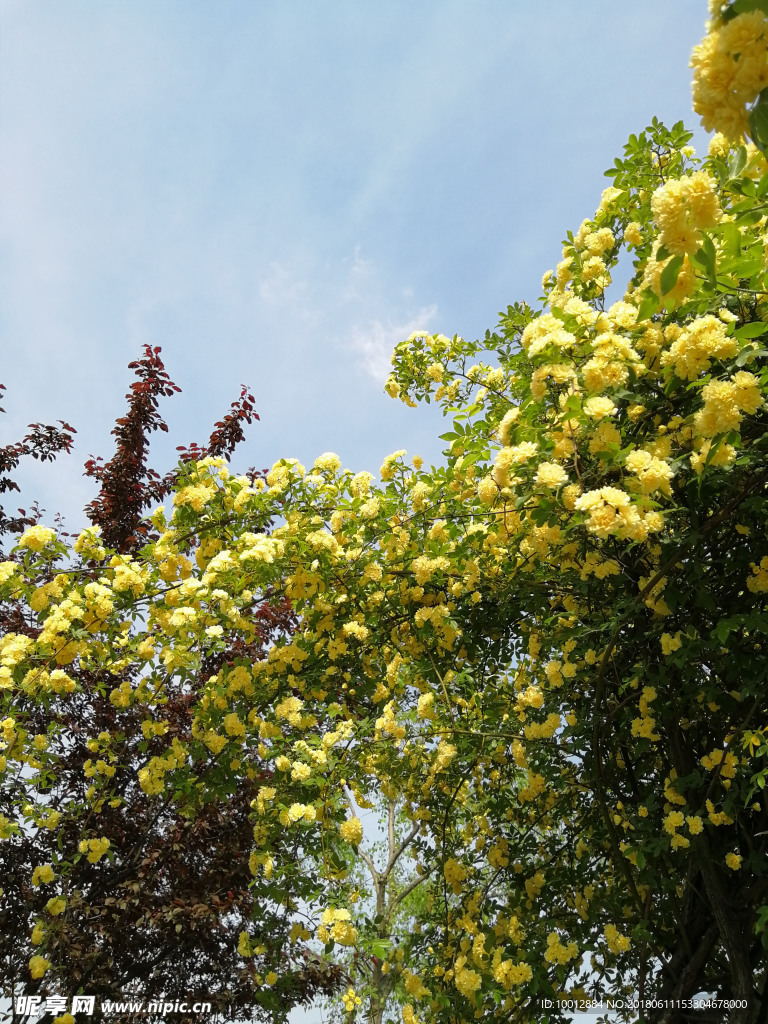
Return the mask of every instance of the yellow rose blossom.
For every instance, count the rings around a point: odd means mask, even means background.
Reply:
[[[627,936],[620,934],[615,924],[608,924],[605,928],[605,936],[608,947],[614,953],[619,953],[628,951],[631,947],[630,939]]]
[[[50,966],[50,961],[40,955],[34,955],[29,961],[29,970],[32,978],[37,979],[43,976]]]
[[[19,547],[26,548],[38,553],[42,551],[56,539],[56,533],[53,529],[38,525],[34,525],[25,530],[18,542]]]
[[[675,830],[683,825],[684,819],[684,815],[679,811],[670,811],[664,819],[664,830],[670,834],[674,834]]]
[[[591,418],[598,420],[608,416],[614,416],[618,411],[613,401],[609,398],[602,396],[596,396],[587,400],[584,404],[584,412]]]
[[[96,863],[106,852],[110,848],[111,844],[109,839],[103,837],[98,839],[82,840],[79,844],[79,853],[87,853],[89,862]]]
[[[35,868],[32,877],[32,884],[36,886],[49,883],[53,881],[55,877],[54,871],[51,865],[46,864]]]
[[[321,455],[316,459],[313,468],[322,472],[335,473],[341,468],[341,460],[337,454],[328,452]]]
[[[48,900],[46,904],[46,910],[53,916],[57,916],[61,914],[66,907],[66,900],[61,897],[55,897]]]
[[[354,846],[358,846],[362,840],[363,836],[363,829],[362,824],[358,818],[353,816],[342,823],[339,827],[339,833],[344,840]]]
[[[748,132],[747,107],[768,84],[768,67],[766,63],[766,49],[768,45],[768,23],[762,11],[754,10],[739,14],[728,22],[715,22],[702,42],[694,48],[691,58],[691,65],[694,69],[693,88],[693,109],[700,115],[706,131],[716,130],[728,139],[739,143]]]
[[[552,489],[556,489],[564,484],[568,481],[568,474],[558,463],[546,462],[538,465],[536,476],[536,483]]]

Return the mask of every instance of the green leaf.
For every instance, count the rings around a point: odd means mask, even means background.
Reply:
[[[763,266],[763,260],[762,256],[751,258],[747,257],[737,260],[728,268],[728,272],[742,279],[750,278],[761,271]]]
[[[768,172],[766,172],[761,178],[757,186],[756,193],[756,197],[762,198],[768,194]]]
[[[754,142],[758,149],[765,154],[768,150],[768,89],[763,89],[759,95],[756,103],[749,116],[750,133]],[[768,0],[761,0],[761,2],[768,2]]]
[[[721,619],[717,624],[713,631],[714,634],[720,643],[725,643],[731,632],[732,632],[739,627],[732,620],[726,619]]]
[[[462,468],[476,463],[481,460],[487,461],[490,457],[489,449],[485,448],[480,448],[477,450],[466,453],[462,458]]]
[[[749,200],[754,199],[756,190],[755,185],[751,178],[745,177],[732,179],[729,183],[730,190],[745,197]],[[741,207],[743,204],[738,204],[732,208],[735,210]]]
[[[714,599],[710,591],[705,587],[698,589],[696,605],[712,613],[716,613],[717,609]]]
[[[647,319],[658,310],[660,303],[658,296],[653,292],[646,289],[643,294],[643,298],[638,309],[637,323]]]
[[[749,208],[736,215],[734,223],[741,225],[750,225],[758,222],[763,219],[765,212],[764,207],[760,205],[756,206],[752,203],[748,203]]]
[[[336,850],[331,850],[329,857],[329,861],[333,869],[338,872],[346,871],[348,868],[348,864],[340,855]]]
[[[768,355],[768,350],[761,348],[745,347],[738,355],[735,361],[736,367],[742,367],[756,358]],[[764,325],[766,329],[768,329],[768,325]]]
[[[741,326],[734,331],[734,336],[740,339],[749,339],[759,337],[768,332],[768,324],[761,322],[752,322]]]
[[[738,178],[747,162],[747,152],[746,147],[742,146],[731,156],[728,166],[729,174],[731,178]]]
[[[702,245],[696,255],[701,257],[701,261],[710,284],[715,285],[716,281],[716,252],[714,244],[710,236],[705,234],[703,238]]]
[[[674,288],[684,261],[684,256],[674,256],[665,267],[661,274],[660,280],[662,295],[666,295]]]
[[[731,222],[726,222],[722,227],[723,245],[725,250],[729,256],[736,256],[740,254],[741,248],[741,234],[737,226]]]
[[[574,413],[579,414],[582,410],[582,400],[581,396],[577,394],[569,395],[563,407],[563,413]]]
[[[731,205],[730,210],[731,215],[736,215],[737,218],[746,212],[754,210],[754,200],[749,197]]]
[[[382,939],[376,939],[371,942],[369,946],[371,953],[381,959],[385,959],[392,948],[393,944],[390,940]]]
[[[733,0],[733,2],[724,9],[721,14],[722,21],[726,22],[741,14],[759,10],[768,15],[768,0]]]
[[[550,512],[549,507],[542,506],[538,506],[529,513],[531,520],[538,526],[542,526],[548,521]]]

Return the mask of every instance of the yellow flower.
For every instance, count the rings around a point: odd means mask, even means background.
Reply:
[[[532,980],[532,970],[529,964],[522,961],[516,964],[510,960],[505,960],[499,962],[494,968],[493,973],[494,979],[508,989],[515,985],[519,985]]]
[[[354,945],[357,939],[357,931],[350,921],[342,920],[337,920],[332,926],[330,930],[330,937],[341,945],[350,946]]]
[[[625,461],[625,468],[637,477],[642,492],[646,494],[652,494],[659,490],[666,494],[671,494],[670,483],[673,472],[671,467],[663,460],[642,449],[637,449],[629,453]]]
[[[8,561],[2,561],[0,564],[0,584],[7,582],[18,571],[19,567],[16,563]]]
[[[595,396],[587,400],[584,404],[584,412],[591,418],[598,420],[604,417],[615,415],[618,410],[613,401],[609,398],[605,396]]]
[[[628,224],[624,230],[624,242],[635,247],[642,245],[642,235],[639,223],[633,221]]]
[[[727,853],[725,860],[726,865],[731,869],[735,871],[740,869],[742,861],[742,856],[734,853]]]
[[[586,493],[577,498],[574,504],[576,510],[588,512],[587,530],[599,537],[607,537],[612,534],[621,537],[638,538],[643,536],[643,525],[638,510],[632,503],[629,495],[618,488],[607,486]]]
[[[328,452],[316,458],[314,465],[314,469],[331,473],[336,473],[341,466],[341,460],[337,454]]]
[[[312,770],[310,766],[303,762],[298,761],[293,764],[291,776],[294,781],[305,781],[311,774]]]
[[[51,865],[46,864],[35,868],[32,877],[32,883],[35,887],[42,883],[45,884],[49,883],[54,880],[55,876],[53,869]]]
[[[591,256],[584,260],[582,264],[582,280],[586,283],[593,280],[597,282],[599,287],[603,287],[610,281],[610,277],[606,274],[606,266],[603,260],[597,256]]]
[[[537,470],[536,479],[537,483],[552,489],[556,489],[568,481],[568,476],[566,472],[559,464],[551,462],[540,463]]]
[[[26,530],[19,540],[18,546],[28,548],[33,551],[38,552],[42,551],[45,547],[56,539],[56,534],[54,530],[40,525],[34,525]]]
[[[238,717],[237,713],[231,712],[224,717],[223,722],[225,730],[229,736],[237,738],[244,739],[246,734],[245,727]]]
[[[693,51],[690,62],[694,70],[693,85],[693,105],[707,132],[715,130],[730,140],[739,142],[748,131],[747,107],[768,84],[768,67],[766,61],[768,25],[761,10],[753,10],[738,15],[727,22],[713,21],[709,33]]]
[[[628,951],[631,947],[631,942],[628,937],[619,933],[617,927],[613,924],[608,924],[605,928],[605,937],[610,950],[614,953],[619,953]]]
[[[668,655],[681,648],[682,644],[680,631],[679,630],[673,638],[669,633],[663,633],[661,637],[662,654]]]
[[[477,992],[480,987],[482,980],[479,973],[462,966],[460,970],[456,971],[454,982],[456,987],[465,997],[470,998]]]
[[[390,375],[386,380],[384,388],[385,392],[393,398],[398,397],[400,390],[397,382],[393,375]]]
[[[434,694],[430,693],[425,693],[420,696],[417,703],[417,714],[420,719],[429,719],[435,717],[434,706]]]
[[[363,838],[363,825],[355,815],[341,824],[339,828],[339,832],[343,840],[357,847]]]
[[[717,184],[706,171],[697,171],[680,179],[669,181],[655,191],[651,202],[654,221],[660,230],[659,241],[670,253],[677,255],[692,255],[701,246],[701,229],[713,228],[723,216],[715,189]]]
[[[220,753],[226,745],[228,741],[226,737],[216,733],[212,728],[206,731],[204,738],[204,742],[209,749],[216,755]]]
[[[454,893],[459,894],[461,890],[461,883],[466,877],[466,871],[457,861],[451,858],[446,861],[444,867],[444,875],[447,882],[453,889]]]
[[[606,251],[614,246],[615,242],[614,236],[611,230],[607,228],[602,228],[596,231],[588,233],[584,239],[584,248],[590,253],[594,255],[601,255]]]
[[[296,802],[292,804],[288,810],[287,814],[290,821],[297,822],[303,818],[306,807],[304,804]]]
[[[385,458],[380,469],[381,480],[386,481],[391,480],[394,474],[393,464],[407,453],[405,450],[397,450]]]
[[[29,969],[33,979],[41,978],[50,966],[50,961],[40,955],[34,955],[29,961]]]
[[[664,819],[664,830],[670,834],[674,834],[676,828],[681,827],[684,821],[684,816],[682,812],[678,811],[670,811]]]
[[[101,839],[81,840],[78,848],[80,853],[88,853],[88,861],[95,864],[111,846],[109,839],[102,837]]]
[[[561,942],[559,935],[555,931],[548,934],[547,949],[544,954],[544,959],[551,963],[559,963],[564,964],[578,956],[578,947],[576,943],[572,941],[566,945]]]

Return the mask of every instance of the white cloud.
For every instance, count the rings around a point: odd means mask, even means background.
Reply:
[[[274,260],[270,265],[270,270],[267,276],[259,282],[258,289],[260,297],[266,304],[279,306],[284,305],[292,306],[306,298],[307,283],[296,275],[291,269]]]
[[[391,357],[395,346],[416,330],[426,330],[437,313],[437,304],[427,307],[423,307],[412,317],[404,322],[395,323],[391,321],[384,323],[378,320],[370,321],[366,327],[353,326],[349,347],[358,353],[358,365],[378,382],[384,382],[391,371]]]
[[[362,299],[366,300],[369,295],[371,288],[376,286],[376,275],[377,269],[374,260],[361,256],[361,246],[356,244],[352,257],[342,260],[346,273],[346,282],[340,293],[340,298],[343,303],[348,304]]]

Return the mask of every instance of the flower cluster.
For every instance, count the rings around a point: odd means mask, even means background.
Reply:
[[[748,132],[747,107],[768,84],[768,67],[765,62],[768,49],[768,20],[760,9],[740,14],[726,22],[716,18],[711,24],[709,33],[694,50],[691,59],[693,70],[693,105],[707,131],[717,130],[731,140],[740,141]]]

